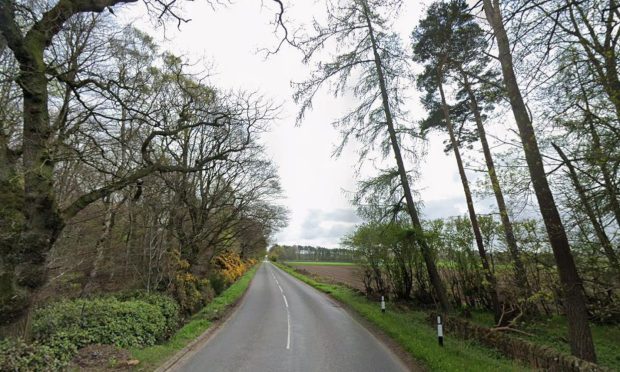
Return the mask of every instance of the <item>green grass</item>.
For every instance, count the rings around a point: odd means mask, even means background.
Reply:
[[[357,266],[357,264],[352,262],[330,262],[324,261],[326,262],[316,261],[286,261],[285,264],[295,266]]]
[[[345,304],[382,330],[399,344],[417,360],[433,371],[525,371],[529,369],[512,360],[506,358],[498,352],[480,345],[474,342],[457,339],[446,339],[444,348],[438,346],[435,329],[428,324],[426,312],[412,310],[402,311],[389,309],[385,314],[381,313],[379,304],[370,300],[350,289],[337,285],[321,283],[307,276],[300,274],[288,266],[276,263],[278,266],[295,277],[328,294]]]
[[[214,321],[220,318],[227,308],[241,297],[247,288],[259,265],[256,265],[247,272],[238,280],[195,315],[166,342],[162,344],[140,349],[141,348],[134,348],[130,349],[132,356],[136,359],[140,360],[139,370],[152,370],[164,362],[208,329]]]
[[[511,332],[510,336],[517,337],[539,344],[549,346],[566,353],[570,355],[570,348],[567,339],[568,331],[566,318],[562,316],[555,316],[550,318],[532,321],[525,323],[520,329],[533,335],[529,336]],[[620,371],[620,325],[612,325],[594,324],[590,324],[597,354],[598,364]],[[472,320],[479,324],[487,326],[493,326],[493,315],[488,312],[472,312]]]

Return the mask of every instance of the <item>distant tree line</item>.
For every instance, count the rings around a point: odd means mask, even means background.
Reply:
[[[329,248],[309,246],[293,245],[281,245],[275,244],[270,247],[269,251],[269,255],[273,258],[280,261],[305,261],[328,262],[353,262],[355,256],[353,250],[348,248]]]

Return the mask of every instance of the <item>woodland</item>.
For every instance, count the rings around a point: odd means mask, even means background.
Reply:
[[[62,368],[78,349],[91,344],[110,344],[122,347],[151,345],[166,339],[187,319],[223,291],[264,255],[270,235],[286,222],[286,211],[278,202],[282,191],[275,166],[266,158],[259,139],[278,114],[280,108],[258,92],[225,90],[207,82],[208,71],[197,72],[186,59],[160,49],[149,35],[129,25],[122,25],[109,9],[123,1],[74,1],[42,2],[0,1],[0,339],[0,370],[54,370]],[[176,18],[173,9],[151,2],[152,17]]]

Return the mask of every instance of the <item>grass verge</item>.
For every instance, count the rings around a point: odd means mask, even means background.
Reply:
[[[166,342],[162,344],[144,348],[134,348],[130,349],[132,356],[136,359],[140,360],[138,370],[152,370],[171,357],[208,329],[213,323],[223,315],[225,311],[241,297],[247,288],[259,265],[255,265],[233,284],[197,313]]]
[[[330,262],[322,261],[324,262],[318,261],[285,261],[287,262],[283,262],[288,265],[299,266],[357,266],[357,264],[352,262]]]
[[[512,360],[505,357],[498,352],[471,341],[446,338],[444,347],[438,346],[435,330],[428,325],[426,313],[422,311],[408,310],[404,311],[390,309],[385,313],[381,313],[379,304],[369,300],[355,291],[339,285],[322,283],[297,272],[292,268],[277,262],[278,267],[295,277],[340,301],[387,334],[400,345],[415,359],[419,361],[431,371],[526,371],[530,369]]]

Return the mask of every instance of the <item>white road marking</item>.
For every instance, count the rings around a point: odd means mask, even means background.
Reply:
[[[286,349],[289,350],[290,348],[291,329],[290,314],[288,308],[288,307],[286,308],[287,314],[287,342]]]
[[[281,292],[284,302],[287,315],[287,338],[286,349],[290,351],[291,333],[291,323],[289,307],[287,299],[284,293],[283,289],[279,283],[273,271],[271,273],[278,287]]]

